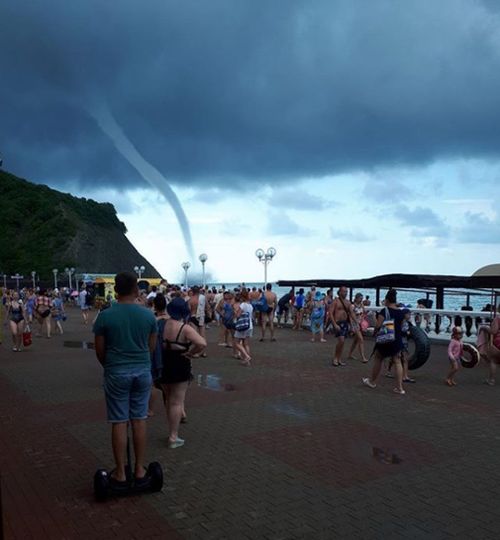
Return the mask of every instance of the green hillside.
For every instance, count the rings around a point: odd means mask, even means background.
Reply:
[[[136,264],[143,264],[148,268],[146,274],[151,277],[159,275],[157,271],[138,253],[126,237],[126,227],[117,217],[114,205],[107,203],[99,203],[90,199],[80,198],[59,192],[44,185],[34,184],[4,171],[0,171],[0,271],[10,274],[17,272],[27,275],[34,269],[44,279],[51,277],[53,268],[63,269],[67,266],[72,266],[83,272],[96,272],[111,273],[126,269],[131,270]]]

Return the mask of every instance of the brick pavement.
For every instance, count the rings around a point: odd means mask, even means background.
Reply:
[[[431,360],[414,374],[418,380],[404,397],[391,394],[392,382],[385,378],[373,392],[359,384],[369,368],[355,361],[345,368],[328,367],[334,342],[310,344],[307,332],[279,331],[277,343],[253,341],[254,368],[240,367],[229,350],[215,346],[216,331],[209,330],[209,358],[195,361],[195,378],[187,396],[189,423],[181,429],[187,445],[173,451],[166,448],[167,433],[160,399],[149,423],[149,458],[159,460],[167,470],[165,487],[161,493],[117,499],[99,505],[92,499],[92,477],[97,466],[110,466],[109,429],[105,422],[99,368],[91,350],[63,348],[62,337],[36,338],[30,350],[13,354],[5,342],[0,351],[0,460],[5,538],[170,538],[202,539],[435,538],[498,538],[500,522],[498,467],[500,448],[499,388],[483,386],[484,367],[461,371],[457,388],[448,389],[442,382],[447,366],[445,347],[435,344]],[[91,340],[90,328],[84,328],[75,310],[68,319],[66,340]],[[395,453],[398,463],[389,463]]]

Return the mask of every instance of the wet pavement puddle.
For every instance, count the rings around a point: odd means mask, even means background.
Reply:
[[[94,349],[94,344],[93,342],[81,341],[63,341],[63,345],[64,347],[81,349]]]
[[[230,383],[222,383],[220,376],[213,374],[199,374],[196,378],[196,384],[200,387],[204,388],[208,390],[223,392],[226,391],[235,391],[235,386]]]
[[[378,461],[383,464],[398,464],[402,463],[402,459],[395,453],[392,450],[379,448],[377,447],[372,447],[372,456]]]
[[[276,412],[303,419],[311,418],[311,415],[305,411],[294,406],[289,404],[283,403],[271,405],[272,410]]]

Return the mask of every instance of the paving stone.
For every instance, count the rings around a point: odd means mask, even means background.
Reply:
[[[216,346],[216,329],[208,330],[209,358],[193,362],[196,375],[213,374],[234,387],[232,391],[213,391],[193,381],[187,396],[188,423],[180,428],[187,445],[171,452],[166,446],[166,422],[160,398],[155,405],[155,416],[149,420],[148,458],[160,461],[166,470],[163,492],[112,500],[98,505],[92,499],[92,475],[98,466],[110,466],[109,428],[105,421],[101,382],[102,372],[91,351],[64,348],[58,335],[51,340],[35,339],[31,349],[15,355],[4,345],[0,349],[0,463],[6,538],[123,538],[248,539],[415,538],[498,538],[500,527],[497,468],[500,443],[499,387],[483,387],[481,367],[460,372],[460,386],[450,390],[441,383],[446,367],[446,348],[434,345],[430,361],[414,374],[418,381],[403,398],[392,395],[392,382],[383,378],[374,392],[359,384],[369,368],[353,361],[343,370],[329,368],[333,339],[324,347],[312,347],[305,332],[279,331],[277,344],[252,342],[254,367],[246,370],[230,357],[230,351]],[[77,310],[70,310],[65,340],[91,340],[90,327],[83,327]],[[390,465],[373,452],[374,446],[387,455],[397,454],[402,462]]]

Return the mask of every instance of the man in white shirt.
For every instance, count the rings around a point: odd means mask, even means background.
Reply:
[[[156,286],[152,286],[151,290],[147,296],[147,300],[153,299],[156,297],[157,293],[157,288]]]
[[[79,294],[79,303],[81,310],[82,316],[84,323],[84,324],[88,324],[88,313],[89,307],[87,304],[87,297],[88,293],[85,285],[82,285],[82,288]]]

